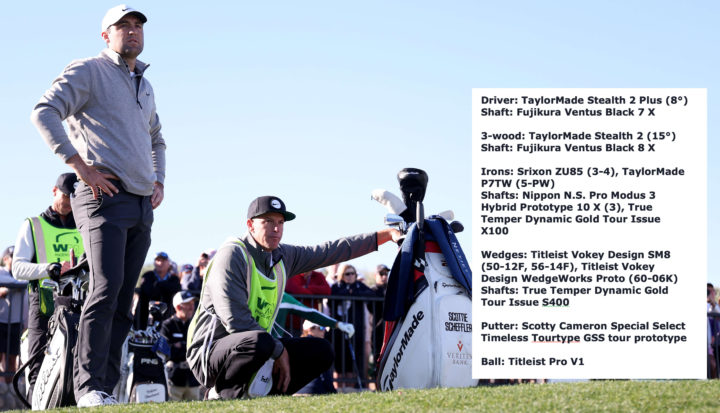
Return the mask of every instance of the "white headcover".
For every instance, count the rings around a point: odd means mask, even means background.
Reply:
[[[371,198],[375,200],[385,206],[389,211],[391,213],[399,215],[400,214],[407,209],[407,208],[402,199],[394,194],[382,189],[374,189],[371,194]]]

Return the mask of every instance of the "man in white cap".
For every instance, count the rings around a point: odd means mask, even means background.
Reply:
[[[168,379],[168,391],[171,400],[199,400],[201,396],[201,387],[189,367],[186,358],[187,336],[189,324],[195,312],[195,297],[190,291],[180,291],[175,294],[172,301],[176,313],[162,322],[161,333],[166,339],[170,347],[170,359],[166,364]]]
[[[325,340],[312,337],[275,339],[271,334],[283,296],[287,274],[295,274],[349,260],[377,250],[379,245],[389,241],[397,241],[401,235],[398,231],[390,228],[374,232],[347,237],[315,246],[297,246],[281,243],[285,222],[294,219],[295,215],[287,210],[283,201],[274,196],[262,196],[251,202],[246,223],[248,231],[243,237],[230,239],[219,248],[205,275],[199,305],[189,329],[187,358],[193,373],[204,386],[211,388],[223,399],[235,399],[254,392],[249,382],[259,369],[273,359],[271,394],[293,394],[330,367],[334,359],[331,344]]]
[[[153,209],[159,206],[164,197],[165,159],[165,146],[155,105],[153,89],[143,74],[149,66],[137,59],[144,46],[143,26],[147,19],[143,13],[126,5],[120,5],[110,9],[102,20],[101,35],[108,47],[96,57],[77,60],[70,63],[43,96],[33,110],[31,119],[50,148],[66,163],[71,166],[81,181],[76,189],[72,204],[90,265],[91,287],[81,315],[74,377],[75,395],[79,408],[117,403],[110,395],[118,379],[120,371],[121,347],[132,323],[131,306],[134,288],[150,244],[150,231],[153,220]],[[62,125],[67,122],[67,133]]]

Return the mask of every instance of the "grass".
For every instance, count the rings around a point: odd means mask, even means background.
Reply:
[[[112,406],[82,410],[88,413],[102,409],[106,413],[191,413],[285,412],[292,413],[315,412],[329,413],[340,412],[413,412],[459,412],[463,411],[492,412],[662,412],[720,412],[720,380],[708,381],[600,381],[575,383],[533,384],[455,389],[402,390],[380,393],[369,392],[307,397],[270,397],[252,400],[197,402],[176,402]],[[65,408],[57,411],[77,412],[77,408]]]

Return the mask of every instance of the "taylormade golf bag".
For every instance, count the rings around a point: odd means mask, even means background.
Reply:
[[[165,338],[160,335],[159,328],[161,321],[164,317],[167,310],[167,304],[160,302],[150,302],[150,315],[153,321],[146,330],[131,330],[123,346],[123,353],[121,361],[121,376],[114,390],[114,394],[119,403],[163,402],[168,400],[167,391],[167,378],[165,368],[165,362],[171,351]]]
[[[464,387],[478,384],[471,376],[472,286],[472,273],[454,233],[463,230],[459,222],[448,223],[442,216],[437,215],[424,218],[422,203],[428,176],[421,170],[408,168],[400,172],[398,176],[403,190],[403,202],[384,191],[383,199],[377,199],[388,206],[393,205],[395,215],[389,215],[385,222],[405,231],[406,225],[410,224],[404,241],[393,265],[388,281],[384,315],[386,321],[385,334],[380,360],[377,382],[379,389],[449,387]],[[414,204],[416,210],[413,214],[397,208],[400,202]],[[416,223],[408,223],[407,219],[416,219]],[[443,214],[451,216],[451,211]]]
[[[21,401],[34,410],[43,410],[60,407],[75,405],[73,378],[73,368],[75,351],[81,307],[87,293],[88,283],[88,268],[87,261],[83,259],[80,263],[68,271],[61,277],[57,274],[53,275],[55,280],[43,280],[43,286],[52,288],[54,292],[54,311],[48,323],[48,342],[43,360],[32,394],[32,399],[30,403],[21,396]],[[20,395],[18,388],[18,381],[20,376],[32,360],[27,360],[18,370],[13,379],[16,392]]]

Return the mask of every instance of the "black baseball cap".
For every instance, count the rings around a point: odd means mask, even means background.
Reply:
[[[247,218],[251,219],[270,212],[274,212],[282,214],[285,220],[288,221],[295,219],[296,215],[286,210],[286,207],[283,201],[277,197],[273,196],[261,196],[252,201],[248,210]]]
[[[78,180],[75,173],[64,173],[59,176],[56,182],[55,186],[65,195],[70,196],[74,192],[75,186]]]
[[[155,259],[160,258],[167,260],[169,260],[169,257],[167,253],[162,251],[157,253]]]

